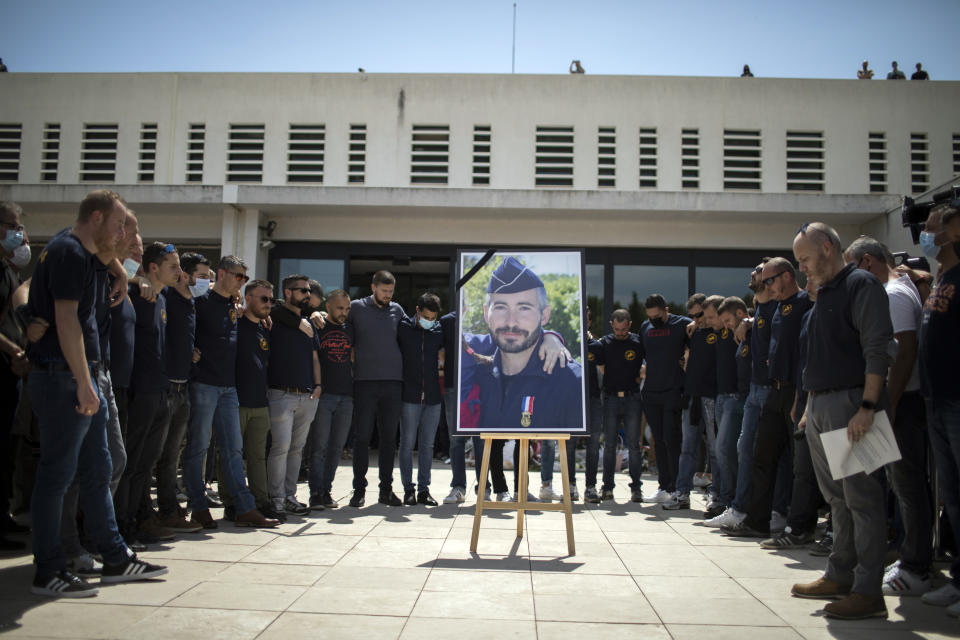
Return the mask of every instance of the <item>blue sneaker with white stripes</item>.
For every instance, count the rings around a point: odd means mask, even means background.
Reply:
[[[44,577],[36,576],[31,587],[31,592],[38,595],[58,597],[79,598],[96,596],[99,590],[81,578],[66,570],[62,570],[53,575]]]
[[[139,560],[135,554],[130,556],[125,563],[117,565],[104,564],[101,576],[101,583],[116,583],[129,582],[150,579],[169,573],[166,567],[147,563]]]

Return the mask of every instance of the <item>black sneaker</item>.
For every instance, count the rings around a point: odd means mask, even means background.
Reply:
[[[265,518],[277,520],[282,523],[287,523],[287,517],[286,513],[278,512],[271,506],[265,506],[258,506],[257,508]]]
[[[229,505],[224,508],[223,520],[231,522],[236,522],[236,509],[234,505]]]
[[[762,532],[754,529],[748,526],[744,520],[734,525],[723,525],[719,528],[723,534],[732,537],[742,537],[767,539],[769,536],[769,532]]]
[[[137,553],[146,552],[148,549],[147,545],[140,541],[135,539],[125,540],[127,546],[132,552]]]
[[[324,503],[322,493],[311,493],[309,501],[309,508],[312,512],[314,510],[320,511],[324,510],[326,507]]]
[[[590,503],[597,504],[601,502],[601,498],[594,487],[587,487],[584,493],[583,500],[586,503]]]
[[[709,508],[703,512],[704,520],[709,520],[717,516],[722,514],[726,509],[726,507],[721,505],[716,505],[710,508]]]
[[[149,579],[161,576],[168,573],[168,569],[163,566],[155,565],[141,561],[134,554],[125,561],[127,562],[117,565],[104,564],[101,576],[101,583],[114,583],[129,582]]]
[[[403,504],[409,506],[413,506],[417,504],[417,500],[416,495],[414,490],[410,489],[404,491],[404,495]],[[384,502],[384,495],[386,494],[381,494],[380,501],[382,503],[389,504]]]
[[[632,489],[631,497],[631,501],[635,503],[643,503],[643,495],[640,487]]]
[[[334,509],[339,507],[339,505],[332,497],[329,491],[324,491],[321,496],[321,500],[323,505],[326,509]]]
[[[801,548],[806,546],[814,541],[814,536],[812,532],[795,534],[787,528],[781,533],[769,539],[762,541],[760,546],[765,549],[780,550]]]
[[[428,491],[421,491],[417,496],[417,503],[420,504],[433,507],[438,506],[437,501],[432,497]]]
[[[611,489],[602,489],[600,497],[602,501],[613,501],[614,497],[613,490]]]
[[[404,504],[395,493],[390,490],[381,491],[379,496],[378,503],[390,506],[401,506]],[[414,505],[415,503],[415,496],[414,498]],[[412,491],[410,495],[413,495]]]
[[[820,540],[810,546],[808,550],[811,555],[818,556],[829,556],[832,551],[833,537],[831,532],[827,532]]]
[[[365,491],[361,490],[355,490],[349,502],[349,506],[358,508],[364,506],[365,502]]]
[[[66,570],[62,570],[53,575],[45,577],[36,576],[30,589],[33,594],[56,597],[79,598],[96,596],[99,590],[81,578]]]

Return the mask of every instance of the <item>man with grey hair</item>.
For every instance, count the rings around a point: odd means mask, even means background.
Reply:
[[[932,517],[929,499],[929,487],[926,479],[928,441],[925,418],[925,405],[920,389],[919,369],[917,365],[919,328],[922,310],[920,295],[909,276],[895,272],[893,257],[886,245],[868,236],[861,236],[845,250],[846,260],[871,273],[883,284],[888,296],[894,339],[889,346],[890,356],[894,359],[888,375],[889,415],[902,459],[886,466],[887,476],[899,502],[905,535],[900,546],[900,559],[889,568],[884,577],[883,591],[885,595],[919,595],[931,589],[929,576],[932,560]]]
[[[857,443],[873,426],[876,411],[886,403],[883,390],[890,361],[887,349],[893,334],[887,295],[875,276],[844,262],[838,234],[824,223],[802,224],[793,242],[794,254],[802,271],[818,285],[818,299],[808,322],[808,359],[802,382],[810,395],[800,424],[811,436],[808,441],[818,484],[832,511],[834,542],[824,576],[810,583],[793,585],[792,594],[802,598],[841,599],[826,605],[823,611],[829,617],[852,619],[888,616],[882,592],[883,560],[886,549],[886,520],[884,491],[877,477],[862,472],[837,480],[832,477],[821,437],[822,433],[845,428],[848,439]]]

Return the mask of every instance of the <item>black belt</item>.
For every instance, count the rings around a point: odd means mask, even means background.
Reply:
[[[182,383],[170,381],[170,389],[176,391],[186,391],[189,383],[185,382]]]
[[[282,391],[286,393],[301,394],[312,394],[313,389],[305,389],[293,386],[273,385],[269,385],[268,389]]]
[[[637,390],[631,391],[627,390],[617,391],[604,390],[602,394],[606,397],[615,397],[622,398],[634,395],[639,392]]]
[[[863,385],[853,385],[855,386],[840,387],[836,387],[818,390],[811,390],[807,392],[811,396],[816,396],[823,395],[831,393],[844,392],[849,391],[855,389],[863,388]]]

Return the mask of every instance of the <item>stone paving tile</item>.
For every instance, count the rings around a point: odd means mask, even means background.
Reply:
[[[172,601],[170,605],[176,607],[191,607],[209,609],[231,609],[255,611],[284,611],[306,591],[308,587],[300,586],[256,583],[233,583],[228,586],[221,582],[202,582]]]
[[[359,638],[366,640],[396,640],[407,621],[406,617],[371,616],[355,615],[287,612],[280,616],[259,636],[257,640],[316,640],[320,637],[324,640],[355,640]]]

